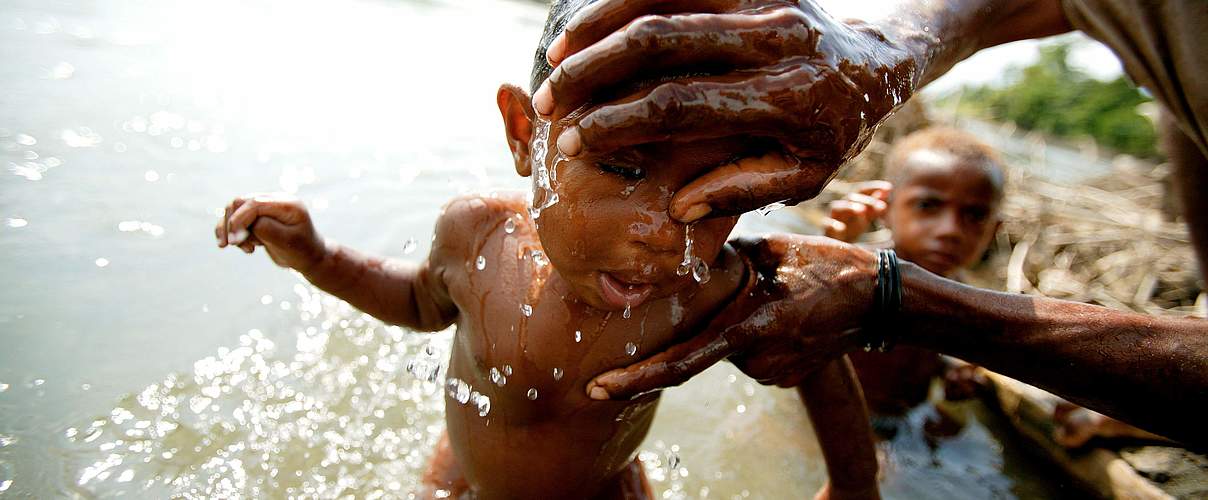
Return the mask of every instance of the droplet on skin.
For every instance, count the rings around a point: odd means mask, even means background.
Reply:
[[[574,339],[576,343],[580,343],[582,339],[582,335],[581,331],[577,330],[576,330],[574,335]]]
[[[630,342],[625,345],[625,351],[627,355],[632,356],[636,355],[637,349],[637,345],[631,342]]]
[[[504,226],[504,230],[506,234],[511,234],[515,231],[516,227],[515,222],[513,218],[509,216],[507,220],[505,221]]]
[[[410,237],[403,245],[402,250],[404,254],[411,254],[416,250],[417,246],[417,242],[414,237]]]
[[[623,311],[622,317],[625,319],[629,319],[630,318],[632,313],[631,310],[631,305],[627,303],[625,308]]]
[[[492,366],[489,373],[489,377],[491,382],[497,385],[504,385],[500,383],[502,376],[498,369]]]
[[[563,370],[560,368],[553,368],[553,377],[555,381],[560,381],[562,378],[564,374]]]
[[[504,365],[503,371],[504,375],[509,376],[513,375],[513,370],[509,363],[509,365]]]
[[[688,224],[685,229],[685,246],[683,258],[676,272],[678,276],[685,276],[691,271],[693,260],[692,248],[693,244],[692,231],[694,224]]]
[[[529,388],[526,395],[529,400],[536,400],[538,396],[538,392],[537,389],[533,388]]]
[[[707,263],[702,259],[698,258],[693,268],[693,277],[695,281],[702,285],[708,283],[711,277],[710,270]]]
[[[531,305],[527,304],[521,304],[520,308],[525,317],[530,317],[532,314],[532,309]]]
[[[476,402],[476,405],[478,410],[478,414],[480,417],[484,417],[490,412],[491,406],[490,398],[484,395],[480,395]]]
[[[476,262],[476,269],[481,271],[485,269],[486,265],[486,261],[485,257],[481,255],[477,257]]]

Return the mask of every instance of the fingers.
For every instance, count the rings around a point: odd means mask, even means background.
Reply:
[[[736,0],[602,0],[578,12],[566,26],[563,32],[555,38],[547,49],[547,58],[551,65],[556,66],[569,56],[593,44],[625,26],[635,19],[645,15],[697,12],[702,13],[715,13],[727,11],[748,2]]]
[[[236,242],[231,242],[230,228],[228,222],[233,212],[246,201],[244,197],[237,197],[224,207],[224,214],[215,229],[215,234],[218,241],[219,248],[223,248],[230,244],[239,244]]]
[[[673,217],[684,223],[694,222],[706,216],[740,214],[779,201],[796,202],[813,198],[837,170],[837,165],[820,162],[806,162],[776,152],[756,158],[749,158],[709,171],[678,191],[673,198],[670,210]]]
[[[735,337],[728,330],[708,330],[685,342],[671,347],[665,351],[631,366],[607,372],[590,381],[586,390],[589,397],[594,400],[625,399],[667,387],[679,385],[709,367],[740,349],[741,345],[734,342]]]
[[[856,193],[867,195],[882,201],[886,201],[893,188],[892,183],[882,180],[873,180],[861,183],[857,188]]]
[[[785,51],[805,52],[809,41],[806,37],[781,39],[776,43],[759,43],[767,31],[789,33],[799,19],[785,13],[789,10],[782,9],[760,14],[696,14],[665,16],[649,15],[638,18],[621,30],[613,32],[600,41],[565,59],[534,94],[533,103],[535,111],[552,119],[559,119],[578,108],[599,90],[638,80],[651,69],[651,61],[657,61],[659,74],[705,66],[714,74],[723,69],[759,67],[770,65],[780,59]]]

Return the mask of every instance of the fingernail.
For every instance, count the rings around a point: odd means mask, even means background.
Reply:
[[[551,66],[555,66],[562,61],[565,55],[566,37],[564,33],[560,33],[550,44],[547,48],[547,60]]]
[[[541,84],[541,85],[534,95],[532,100],[532,104],[536,112],[543,116],[549,116],[554,110],[554,103],[548,79]]]
[[[609,393],[603,388],[599,386],[591,387],[589,396],[591,399],[601,401],[610,399]]]
[[[711,212],[711,207],[706,204],[697,204],[692,206],[687,210],[685,212],[683,218],[683,222],[693,222],[702,218]]]
[[[557,141],[557,145],[560,152],[564,155],[570,157],[578,155],[582,149],[581,137],[577,127],[572,126],[563,131],[560,135]]]
[[[248,231],[241,229],[233,232],[229,234],[228,239],[228,243],[232,245],[238,245],[244,242],[248,236]]]

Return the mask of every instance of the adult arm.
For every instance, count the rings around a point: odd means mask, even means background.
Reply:
[[[982,290],[941,278],[905,261],[900,265],[904,290],[902,311],[892,321],[901,342],[956,356],[1045,389],[1084,406],[1152,431],[1187,443],[1208,444],[1208,432],[1197,409],[1208,403],[1208,321],[1188,318],[1161,318],[1066,301]],[[771,235],[757,242],[738,245],[765,275],[763,290],[734,304],[754,311],[745,320],[726,328],[713,330],[635,365],[603,374],[589,384],[590,395],[622,397],[680,383],[712,363],[738,352],[732,359],[747,374],[764,383],[789,387],[798,385],[806,375],[860,345],[858,332],[870,309],[876,280],[872,253],[855,246],[820,237]]]
[[[978,50],[1006,42],[1060,33],[1070,30],[1058,0],[904,0],[877,20],[837,20],[820,7],[816,0],[601,0],[579,12],[550,46],[546,57],[555,69],[534,95],[534,108],[550,120],[571,116],[576,123],[559,137],[558,148],[568,156],[653,141],[702,139],[740,134],[774,139],[781,147],[765,155],[719,167],[682,189],[673,200],[672,215],[686,223],[708,215],[740,213],[776,201],[800,201],[815,196],[843,163],[863,150],[878,123],[919,88]],[[577,112],[585,103],[606,101],[637,81],[661,82],[622,99]]]

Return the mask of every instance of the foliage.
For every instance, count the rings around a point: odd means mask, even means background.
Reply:
[[[1030,66],[1009,68],[1005,86],[988,85],[964,88],[960,100],[961,110],[987,116],[1000,121],[1012,121],[1023,128],[1066,138],[1091,137],[1100,145],[1120,152],[1142,157],[1157,157],[1155,128],[1150,120],[1138,112],[1138,105],[1151,100],[1122,76],[1109,81],[1100,81],[1069,65],[1067,59],[1071,46],[1068,42],[1042,46],[1039,59]]]

